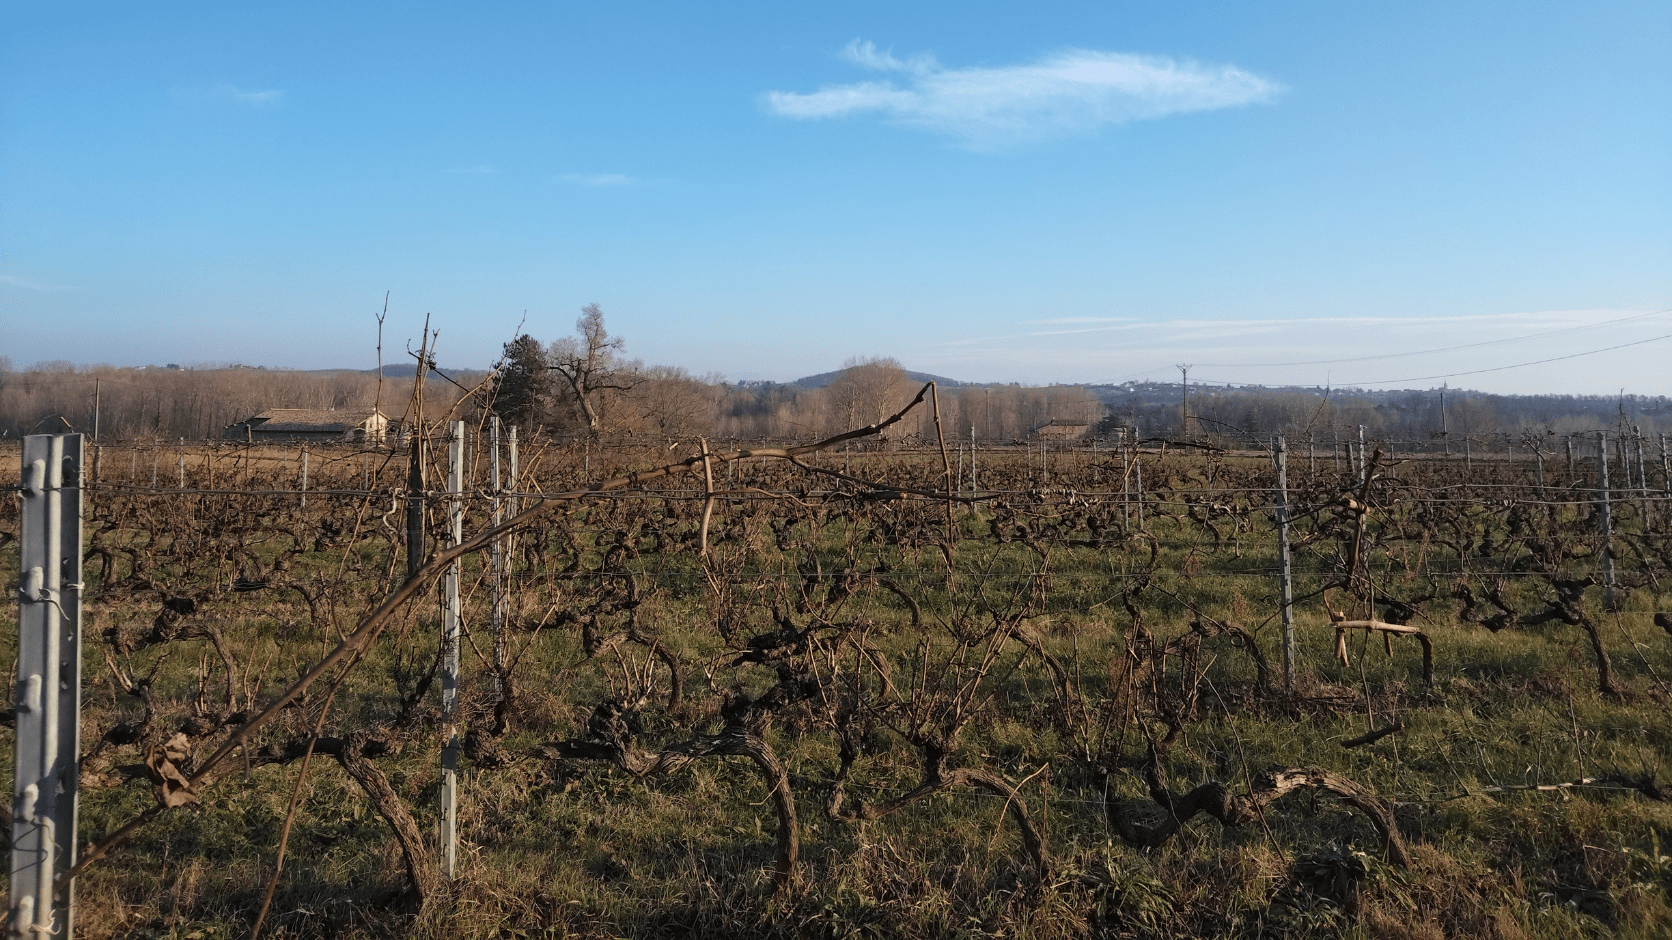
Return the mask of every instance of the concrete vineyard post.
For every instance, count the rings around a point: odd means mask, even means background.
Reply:
[[[76,862],[80,700],[83,497],[82,484],[84,445],[81,434],[25,436],[20,491],[20,560],[14,776],[9,936],[14,938],[73,937],[73,884],[56,892],[55,880]]]

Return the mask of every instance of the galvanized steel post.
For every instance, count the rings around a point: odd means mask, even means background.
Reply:
[[[9,937],[34,938],[48,933],[70,938],[73,934],[73,885],[55,892],[55,878],[74,865],[76,853],[81,645],[83,436],[79,434],[26,436],[22,459],[18,652],[16,684],[15,759]]]

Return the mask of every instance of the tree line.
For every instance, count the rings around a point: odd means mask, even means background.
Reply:
[[[1361,424],[1371,437],[1452,446],[1608,429],[1653,435],[1672,432],[1672,400],[1664,396],[1509,396],[1455,389],[1379,391],[1329,389],[1190,386],[1158,382],[1099,385],[952,384],[937,389],[941,430],[949,441],[993,443],[1026,439],[1054,421],[1072,438],[1082,422],[1090,434],[1106,437],[1135,432],[1138,439],[1207,439],[1231,443],[1284,434],[1295,440],[1353,437]],[[492,370],[442,373],[461,417],[480,418],[492,413],[530,433],[581,440],[807,439],[874,422],[909,400],[921,384],[891,357],[854,357],[828,381],[726,383],[720,375],[695,375],[677,366],[650,365],[626,355],[624,340],[608,331],[602,309],[595,303],[582,309],[573,334],[544,342],[526,333],[507,343]],[[379,408],[397,422],[404,416],[412,366],[384,371],[309,372],[239,366],[121,368],[41,361],[21,370],[0,356],[0,436],[66,430],[99,431],[103,440],[215,439],[225,427],[271,408],[364,411]],[[929,440],[936,435],[934,410],[924,410],[890,431],[892,439]]]
[[[1629,434],[1635,427],[1649,437],[1672,432],[1672,397],[1635,395],[1502,395],[1461,389],[1391,390],[1190,386],[1160,382],[1091,386],[1109,407],[1101,431],[1113,434],[1118,427],[1135,428],[1140,439],[1210,439],[1224,442],[1262,440],[1281,433],[1296,442],[1355,438],[1360,425],[1372,439],[1399,441],[1461,452],[1466,442],[1487,446],[1603,430]]]

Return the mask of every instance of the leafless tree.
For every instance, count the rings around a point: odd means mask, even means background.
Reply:
[[[828,427],[858,427],[881,419],[911,395],[915,388],[908,378],[902,366],[895,359],[880,357],[852,357],[845,362],[843,372],[826,389],[830,404]]]
[[[609,335],[604,324],[604,314],[597,303],[585,306],[576,322],[577,335],[554,341],[548,349],[551,370],[561,376],[568,388],[572,402],[589,433],[596,436],[603,430],[604,420],[599,398],[605,390],[630,390],[636,383],[636,368],[618,359],[624,340]]]

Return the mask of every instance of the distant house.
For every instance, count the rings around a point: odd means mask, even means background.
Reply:
[[[223,433],[224,439],[255,442],[283,442],[304,441],[327,442],[382,442],[388,429],[389,419],[379,411],[349,411],[277,408],[266,410],[251,418],[228,426]]]
[[[1031,436],[1037,439],[1050,440],[1073,440],[1083,437],[1089,430],[1091,426],[1088,422],[1080,420],[1056,418],[1031,431]]]

